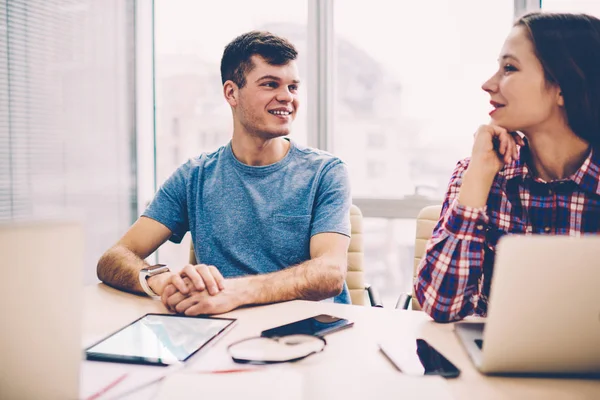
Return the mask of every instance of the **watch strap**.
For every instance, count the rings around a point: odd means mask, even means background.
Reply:
[[[160,299],[160,296],[153,291],[148,284],[147,279],[152,276],[157,275],[161,273],[167,272],[170,270],[165,266],[167,265],[159,264],[148,268],[144,268],[140,270],[139,275],[139,281],[140,285],[145,293],[150,297],[154,299]],[[160,271],[152,271],[159,268],[163,269]]]

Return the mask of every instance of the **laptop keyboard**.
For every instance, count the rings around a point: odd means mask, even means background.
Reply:
[[[483,345],[483,340],[479,339],[475,339],[474,341],[476,345],[477,345],[479,349],[482,349]]]

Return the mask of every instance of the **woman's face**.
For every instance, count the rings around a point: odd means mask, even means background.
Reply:
[[[493,124],[503,127],[509,131],[518,131],[527,132],[540,127],[562,113],[563,100],[559,87],[546,83],[542,65],[535,55],[533,45],[529,39],[524,28],[519,25],[512,29],[503,46],[500,54],[498,71],[487,81],[483,84],[482,89],[490,94],[493,109],[490,114]]]

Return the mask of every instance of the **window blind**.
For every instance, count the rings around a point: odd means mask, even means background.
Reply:
[[[56,218],[73,218],[83,221],[86,234],[86,259],[84,275],[87,282],[94,281],[96,260],[128,227],[136,213],[136,173],[134,96],[134,0],[0,0],[0,222]]]

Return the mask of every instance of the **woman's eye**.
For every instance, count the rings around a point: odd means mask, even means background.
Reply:
[[[512,72],[517,71],[516,67],[510,64],[505,64],[503,68],[504,72]]]
[[[298,90],[298,86],[296,85],[290,85],[289,88],[290,91],[294,92]]]

